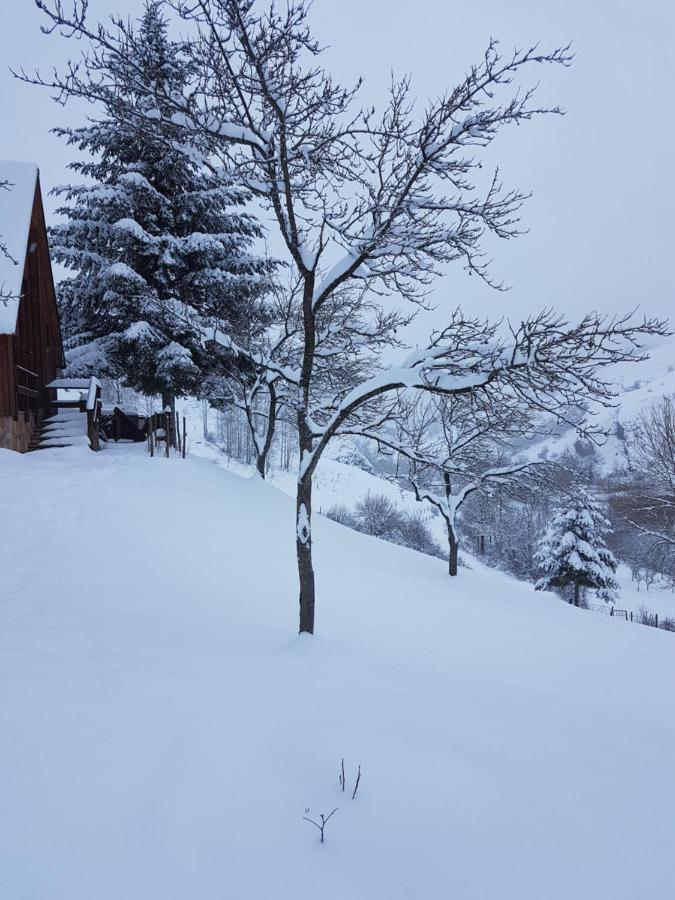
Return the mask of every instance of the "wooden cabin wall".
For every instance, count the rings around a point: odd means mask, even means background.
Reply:
[[[12,417],[16,415],[16,398],[14,382],[14,368],[13,335],[0,335],[0,417]]]
[[[14,335],[0,335],[0,446],[22,451],[27,450],[34,429],[49,409],[50,393],[45,387],[65,364],[49,251],[46,227],[40,189],[38,180],[34,197],[21,296]],[[16,389],[16,366],[20,366],[37,375],[40,389],[39,412],[37,416],[30,414],[27,418],[18,412]]]
[[[15,363],[39,375],[41,385],[45,385],[55,377],[59,368],[64,366],[63,352],[55,293],[50,261],[46,228],[40,193],[38,184],[34,200],[24,275],[22,298],[19,308],[14,344]]]

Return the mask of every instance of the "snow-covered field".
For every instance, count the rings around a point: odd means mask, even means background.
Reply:
[[[620,587],[620,591],[616,607],[637,613],[642,607],[661,616],[675,617],[675,591],[662,583],[657,582],[649,587],[645,585],[644,581],[639,584],[631,579],[630,568],[624,564],[620,564],[617,570],[617,577]]]
[[[140,447],[110,447],[96,455],[80,448],[21,455],[0,451],[2,507],[0,638],[0,896],[4,900],[279,900],[448,900],[670,900],[675,779],[671,778],[675,728],[672,692],[675,675],[675,635],[577,610],[497,573],[475,568],[450,582],[442,562],[357,534],[323,519],[315,524],[319,600],[316,638],[297,638],[292,501],[280,491],[198,459],[148,459]],[[359,763],[364,775],[355,801],[339,790],[338,770],[343,756],[350,785]],[[316,829],[302,820],[336,808],[321,846]]]

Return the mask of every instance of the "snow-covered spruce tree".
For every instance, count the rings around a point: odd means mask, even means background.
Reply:
[[[566,48],[545,52],[535,46],[503,55],[495,41],[455,87],[423,106],[413,102],[409,78],[395,82],[381,112],[357,107],[358,86],[341,88],[319,64],[321,49],[308,27],[308,0],[290,0],[269,6],[249,0],[164,0],[186,21],[186,49],[192,66],[190,88],[175,96],[136,77],[137,90],[149,92],[147,102],[127,106],[125,117],[139,128],[158,115],[183,131],[185,143],[202,139],[223,165],[256,195],[273,217],[298,286],[294,319],[298,324],[295,364],[279,367],[272,356],[250,355],[261,370],[277,372],[293,394],[300,458],[296,499],[296,550],[300,588],[300,632],[314,632],[315,580],[312,558],[312,492],[314,472],[329,442],[344,431],[374,438],[387,420],[387,405],[399,390],[417,390],[449,395],[518,392],[536,408],[567,419],[586,402],[608,402],[612,390],[596,371],[619,360],[640,358],[639,335],[659,330],[660,323],[608,320],[591,313],[574,327],[549,311],[504,331],[457,313],[422,347],[387,369],[381,363],[381,351],[399,342],[400,303],[418,311],[431,282],[449,262],[461,262],[469,271],[491,282],[482,252],[485,233],[507,240],[518,233],[518,211],[526,194],[503,190],[497,176],[481,184],[482,155],[504,127],[556,110],[536,105],[533,92],[516,85],[524,70],[538,64],[569,64]],[[121,19],[89,27],[85,3],[76,0],[66,13],[62,0],[36,0],[53,30],[88,40],[90,62],[126,55],[128,25]],[[96,97],[96,90],[72,65],[64,75],[27,77],[66,96]],[[349,290],[350,307],[330,312],[339,291]],[[349,378],[341,378],[341,359],[351,360]]]
[[[86,157],[70,165],[83,182],[56,189],[66,201],[58,211],[66,220],[51,229],[52,257],[76,273],[58,286],[68,349],[69,369],[73,374],[92,370],[99,374],[125,378],[127,385],[146,394],[162,394],[164,406],[178,394],[199,393],[214,359],[204,352],[201,337],[208,322],[234,335],[252,327],[264,279],[265,265],[251,253],[251,242],[261,233],[255,220],[241,209],[247,193],[240,187],[224,184],[199,163],[199,156],[168,145],[160,111],[140,130],[118,114],[130,104],[151,114],[148,92],[151,88],[172,96],[183,91],[190,67],[179,45],[170,41],[160,3],[149,0],[136,29],[128,32],[124,55],[108,55],[89,71],[90,80],[106,87],[97,99],[104,115],[82,128],[56,130]]]
[[[552,588],[571,588],[570,603],[580,606],[582,589],[593,589],[605,602],[613,602],[616,598],[619,587],[615,577],[617,561],[606,545],[604,538],[612,529],[597,500],[587,490],[581,489],[570,496],[568,505],[555,511],[550,525],[541,542],[537,556],[543,574],[536,584],[536,590],[546,590]]]

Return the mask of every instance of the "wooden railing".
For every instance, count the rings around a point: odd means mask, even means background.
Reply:
[[[98,379],[92,376],[89,382],[85,403],[85,407],[87,418],[87,432],[92,450],[97,451],[100,449],[99,436],[101,421],[102,400],[101,399],[101,385]]]
[[[38,374],[31,371],[21,366],[15,365],[15,380],[17,400],[17,411],[27,417],[31,412],[37,414],[39,410],[40,388],[40,380]]]
[[[52,406],[56,409],[76,409],[85,414],[87,421],[87,434],[92,450],[100,450],[99,435],[101,427],[101,418],[102,406],[100,381],[94,376],[87,378],[56,378],[47,385],[48,389],[54,392],[56,398],[58,398],[58,390],[64,390],[74,392],[78,396],[64,400],[52,399]]]

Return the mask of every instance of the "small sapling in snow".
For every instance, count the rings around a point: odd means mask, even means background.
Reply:
[[[339,775],[339,781],[341,789],[344,793],[346,785],[346,780],[344,762],[344,758],[341,761],[341,769]],[[361,777],[361,767],[359,764],[354,788],[352,795],[352,799],[355,799],[358,789]]]
[[[361,767],[359,764],[355,785],[352,796],[352,799],[355,799],[358,789],[360,783],[361,775]]]
[[[337,811],[337,807],[328,814],[320,814],[319,818],[320,822],[306,816],[302,819],[314,825],[320,831],[320,843],[324,843],[324,831],[327,823]]]

